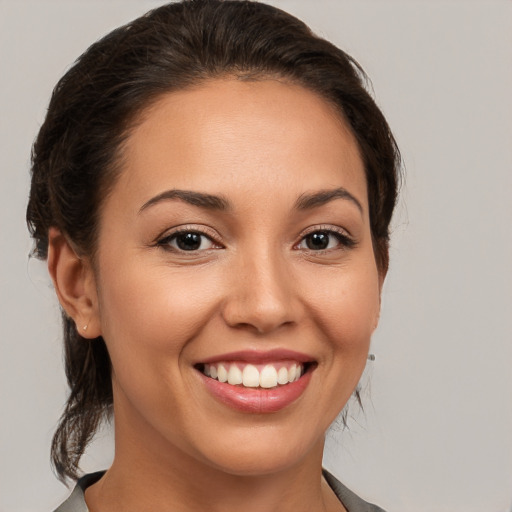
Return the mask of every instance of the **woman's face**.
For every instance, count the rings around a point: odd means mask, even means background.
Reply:
[[[234,474],[264,474],[293,466],[307,456],[321,456],[324,433],[350,397],[365,365],[371,335],[378,321],[381,282],[372,247],[364,169],[353,135],[328,103],[305,89],[275,80],[248,82],[227,79],[211,81],[203,86],[163,96],[143,117],[126,142],[121,175],[101,210],[96,275],[99,325],[112,359],[117,444],[154,459],[176,460],[181,457]]]

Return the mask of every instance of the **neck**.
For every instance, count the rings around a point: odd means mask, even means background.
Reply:
[[[90,512],[139,512],[143,510],[157,510],[161,512],[192,512],[208,510],[212,512],[223,512],[244,510],[244,512],[291,512],[304,511],[313,512],[340,511],[344,509],[322,477],[322,458],[324,442],[323,437],[299,460],[287,466],[241,474],[234,474],[213,465],[210,461],[202,460],[200,455],[190,453],[171,443],[142,422],[137,425],[137,418],[119,418],[116,412],[116,454],[112,466],[101,480],[86,490],[85,498]]]
[[[101,480],[85,493],[90,512],[99,512],[106,510],[113,512],[133,512],[143,510],[158,510],[162,512],[191,512],[208,510],[212,512],[245,510],[243,512],[296,512],[302,510],[315,511],[319,512],[329,510],[327,503],[333,498],[325,495],[330,493],[322,483],[321,462],[315,464],[308,460],[294,467],[286,468],[271,474],[251,476],[231,475],[217,469],[195,463],[184,455],[163,466],[156,460],[148,461],[138,458],[135,464],[127,464],[123,457],[116,457],[111,468]]]
[[[321,458],[323,442],[315,448],[315,452],[296,465],[263,475],[233,475],[201,463],[176,450],[172,456],[146,457],[144,453],[134,458],[128,453],[126,457],[116,441],[116,456],[112,466],[101,480],[86,491],[86,499],[90,512],[101,512],[105,510],[112,512],[138,512],[142,510],[158,510],[162,512],[191,512],[208,510],[212,512],[228,511],[261,512],[286,512],[309,511],[313,512],[340,511],[345,510],[321,476]]]

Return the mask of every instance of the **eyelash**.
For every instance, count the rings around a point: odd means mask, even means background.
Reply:
[[[349,249],[356,246],[356,242],[345,230],[330,225],[328,226],[316,226],[309,229],[306,233],[302,234],[299,243],[294,247],[297,247],[307,240],[308,237],[317,234],[324,234],[330,237],[335,237],[340,246],[322,249],[313,249],[307,248],[306,251],[310,253],[319,255],[331,251]]]
[[[222,244],[216,241],[217,236],[205,229],[199,229],[196,227],[189,227],[185,226],[175,230],[171,233],[157,240],[155,245],[169,251],[175,251],[183,254],[188,253],[192,254],[213,249],[223,248]],[[312,253],[317,255],[332,251],[352,248],[356,245],[356,241],[347,234],[345,230],[331,226],[315,226],[302,235],[299,242],[294,245],[294,249],[301,250],[300,245],[307,242],[307,238],[313,235],[323,234],[328,236],[329,238],[334,236],[340,247],[329,247],[322,249],[301,248],[306,252]],[[213,246],[206,249],[199,248],[188,250],[178,247],[173,247],[171,243],[177,240],[180,235],[198,235],[202,240],[198,243],[203,244],[203,240],[207,239]]]
[[[157,240],[155,245],[169,251],[173,251],[181,253],[188,253],[193,254],[202,251],[207,251],[213,249],[223,248],[223,246],[215,240],[217,236],[205,229],[201,229],[197,227],[190,227],[184,226],[179,228]],[[200,244],[202,244],[204,239],[208,240],[214,246],[207,249],[200,249],[187,250],[172,246],[170,242],[177,240],[180,235],[199,235],[201,238]]]

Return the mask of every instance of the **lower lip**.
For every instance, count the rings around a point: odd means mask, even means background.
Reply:
[[[303,394],[311,379],[312,371],[308,371],[297,381],[281,386],[269,389],[259,388],[248,388],[222,383],[199,372],[205,385],[214,397],[224,404],[239,411],[250,413],[270,413],[280,411],[294,402]]]

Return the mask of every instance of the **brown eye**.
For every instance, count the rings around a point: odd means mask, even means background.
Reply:
[[[328,248],[330,242],[333,235],[328,233],[324,231],[319,231],[321,232],[316,232],[306,236],[304,240],[308,249],[313,250],[324,250]]]
[[[176,236],[176,244],[179,249],[188,251],[192,251],[197,250],[201,247],[202,237],[199,233],[183,233]]]
[[[159,245],[165,247],[180,251],[185,251],[189,252],[194,251],[207,250],[214,247],[214,242],[209,237],[202,233],[193,231],[186,231],[175,233],[165,238],[159,242]]]
[[[298,247],[299,249],[303,249],[311,251],[321,251],[339,248],[349,248],[354,246],[355,242],[346,235],[332,230],[319,230],[310,233],[303,237]]]

